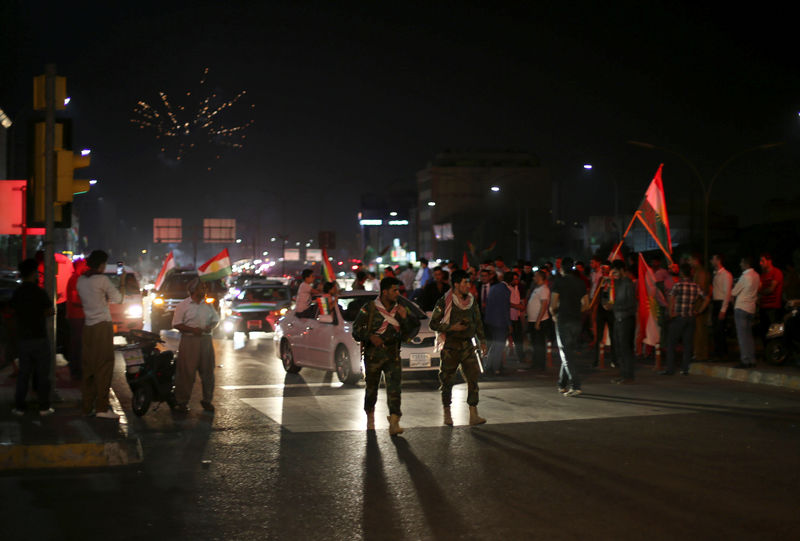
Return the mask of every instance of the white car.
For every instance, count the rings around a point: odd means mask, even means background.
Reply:
[[[139,284],[140,276],[133,268],[126,266],[124,268],[126,275],[125,294],[122,303],[109,303],[109,310],[111,315],[115,334],[124,334],[131,330],[143,328],[143,300]],[[117,273],[117,269],[107,265],[105,274],[115,288],[119,288],[121,276]]]
[[[309,317],[299,318],[292,309],[279,319],[273,338],[276,353],[288,373],[297,373],[303,366],[336,372],[340,382],[351,384],[361,379],[363,375],[360,344],[352,338],[352,324],[362,306],[376,298],[378,292],[364,291],[349,291],[341,293],[333,314],[318,315],[316,302]],[[440,361],[438,353],[434,353],[435,333],[428,327],[428,316],[415,304],[400,296],[400,302],[420,320],[420,329],[417,335],[401,346],[402,371],[423,371],[438,370]]]

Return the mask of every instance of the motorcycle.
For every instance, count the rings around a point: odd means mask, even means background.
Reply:
[[[772,365],[782,365],[788,360],[795,358],[800,354],[800,299],[788,301],[786,305],[786,311],[783,322],[777,323],[773,323],[768,329],[765,346],[765,360]]]
[[[128,344],[117,348],[121,351],[126,364],[126,379],[133,393],[132,404],[132,409],[137,416],[143,416],[148,410],[152,402],[167,402],[170,408],[174,408],[175,404],[174,389],[175,367],[174,352],[169,350],[160,350],[157,345],[164,342],[158,334],[136,329],[130,331],[124,335]]]

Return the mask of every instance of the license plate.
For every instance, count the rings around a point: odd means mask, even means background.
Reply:
[[[431,366],[430,354],[412,353],[410,355],[409,366],[410,368],[429,367]]]
[[[247,328],[250,329],[260,329],[262,328],[262,324],[261,320],[251,320],[247,321]]]
[[[144,363],[143,355],[141,349],[131,349],[127,350],[122,350],[122,355],[126,365],[128,366],[135,365],[140,365]]]

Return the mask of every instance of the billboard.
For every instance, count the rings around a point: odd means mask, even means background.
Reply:
[[[322,253],[322,249],[315,249],[308,248],[306,251],[306,261],[323,261]]]
[[[288,248],[284,250],[284,261],[300,261],[300,249],[296,248]]]
[[[236,239],[236,219],[207,219],[203,219],[203,242],[208,243],[234,243]]]
[[[153,243],[178,243],[182,242],[182,218],[154,218],[153,223]]]
[[[2,180],[0,183],[0,235],[21,235],[23,231],[22,225],[23,219],[23,211],[25,203],[24,196],[27,180]],[[26,232],[29,235],[45,235],[45,228],[28,228]]]

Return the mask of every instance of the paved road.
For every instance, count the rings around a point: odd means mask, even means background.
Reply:
[[[363,387],[342,387],[332,375],[306,368],[298,375],[286,375],[273,353],[271,337],[262,334],[249,341],[217,341],[218,360],[215,416],[203,412],[196,401],[189,415],[176,415],[163,407],[131,422],[142,437],[146,461],[138,467],[107,471],[26,473],[0,476],[0,529],[11,539],[368,539],[709,539],[781,539],[798,538],[800,489],[800,398],[797,392],[700,377],[659,377],[642,367],[638,385],[615,386],[608,371],[589,374],[581,398],[563,398],[556,392],[553,374],[527,373],[481,384],[481,412],[490,422],[477,428],[468,428],[463,385],[454,392],[455,428],[441,427],[436,380],[430,376],[406,377],[403,399],[405,435],[390,439],[385,428],[385,401],[380,392],[377,434],[363,432]],[[120,393],[123,405],[129,406],[130,394]]]

